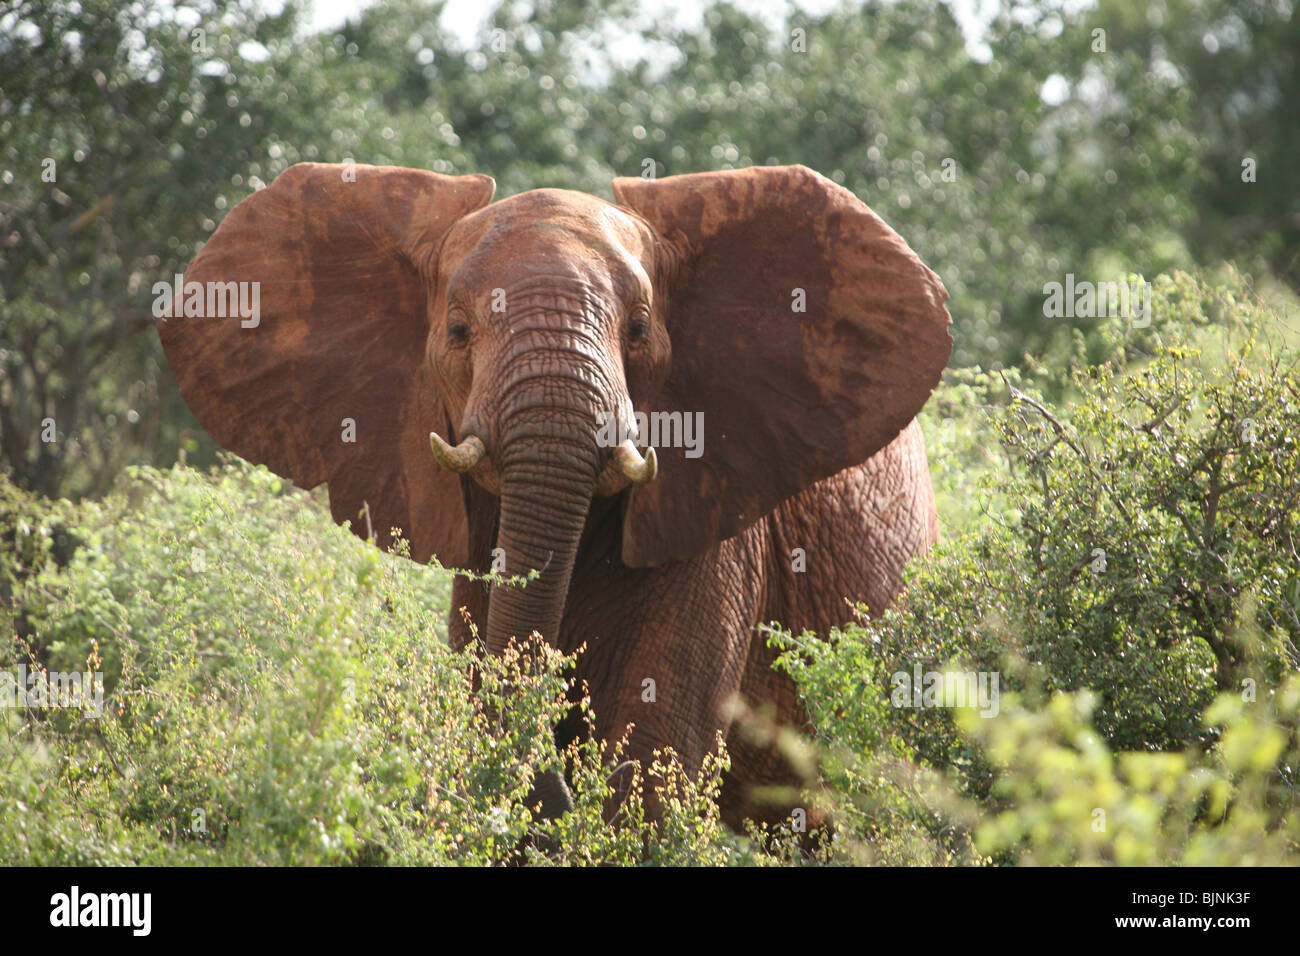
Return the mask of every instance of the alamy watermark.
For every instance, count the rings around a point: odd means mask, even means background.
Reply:
[[[996,672],[923,671],[921,664],[916,663],[911,674],[901,670],[892,675],[891,705],[897,708],[979,707],[980,717],[995,718],[999,712],[1000,674]]]
[[[63,928],[92,927],[122,927],[131,929],[135,937],[150,936],[152,897],[150,892],[110,893],[81,892],[79,885],[72,885],[69,892],[53,894],[50,899],[51,910],[49,920],[51,926]]]
[[[615,448],[627,440],[641,438],[645,446],[656,448],[685,448],[685,457],[693,459],[701,457],[703,453],[704,427],[703,412],[655,412],[647,413],[638,411],[633,413],[635,428],[619,424],[616,415],[610,412],[600,412],[597,419],[599,427],[597,442],[602,447]]]
[[[96,719],[102,717],[104,689],[103,674],[94,672],[29,671],[25,664],[19,664],[15,672],[0,671],[0,707],[35,709],[82,709],[86,717]]]
[[[1076,280],[1074,273],[1067,273],[1064,282],[1050,281],[1043,286],[1044,301],[1043,315],[1050,318],[1090,318],[1109,317],[1132,318],[1134,328],[1144,328],[1150,325],[1151,297],[1151,286],[1140,277],[1124,281],[1100,281]]]
[[[162,281],[155,283],[151,289],[155,297],[152,309],[155,318],[215,318],[240,317],[242,328],[257,328],[260,324],[260,282],[185,282],[182,274],[175,274],[173,283]]]

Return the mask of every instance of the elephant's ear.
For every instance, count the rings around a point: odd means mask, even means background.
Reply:
[[[462,565],[466,557],[465,523],[459,477],[438,467],[429,448],[428,432],[448,427],[426,360],[428,298],[442,238],[458,219],[490,202],[495,186],[489,176],[449,176],[406,168],[300,163],[236,206],[188,267],[184,292],[158,324],[162,343],[185,400],[203,427],[222,445],[307,489],[328,481],[332,515],[364,537],[372,527],[378,546],[389,547],[391,527],[402,528],[417,561],[435,555],[447,565]],[[242,311],[222,300],[227,291],[243,292]]]
[[[946,293],[939,279],[888,225],[850,192],[803,166],[786,166],[683,175],[657,180],[617,179],[614,197],[646,219],[672,248],[679,267],[669,289],[667,320],[673,355],[670,375],[652,408],[658,412],[702,413],[703,440],[698,457],[686,457],[684,448],[659,448],[660,477],[632,490],[624,525],[623,557],[630,566],[646,566],[690,556],[738,532],[814,482],[865,461],[894,438],[919,411],[940,378],[951,351]]]

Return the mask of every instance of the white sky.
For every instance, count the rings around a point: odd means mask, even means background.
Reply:
[[[991,19],[997,8],[998,0],[947,0],[966,38],[968,51],[983,60],[986,49],[980,42],[984,24]],[[474,37],[496,4],[485,4],[483,0],[450,0],[443,15],[443,25],[466,43]],[[372,5],[373,0],[315,0],[311,25],[318,29],[337,27],[364,8]],[[683,26],[700,24],[703,7],[701,0],[642,0],[641,9],[648,13],[674,12],[676,21]],[[815,15],[821,14],[836,6],[839,0],[794,0],[800,9]],[[736,6],[754,15],[762,15],[772,7],[770,0],[734,0]]]

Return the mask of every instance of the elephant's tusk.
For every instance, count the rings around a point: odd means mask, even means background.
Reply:
[[[444,468],[457,473],[464,473],[475,467],[485,454],[485,446],[479,438],[471,435],[455,447],[451,446],[435,432],[430,432],[430,445],[437,460]]]
[[[635,483],[648,483],[654,480],[657,474],[657,456],[653,447],[648,448],[644,459],[631,440],[627,440],[614,449],[613,456],[623,474]]]

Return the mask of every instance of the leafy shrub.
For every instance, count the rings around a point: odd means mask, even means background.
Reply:
[[[590,742],[557,754],[551,728],[569,709],[565,671],[573,662],[544,646],[477,663],[478,688],[468,678],[473,658],[445,644],[450,574],[383,553],[334,527],[326,511],[264,470],[233,461],[206,475],[187,469],[129,471],[105,502],[52,506],[5,491],[13,524],[38,541],[49,508],[73,518],[85,541],[65,569],[46,561],[14,570],[23,623],[6,654],[5,666],[100,672],[106,685],[105,714],[90,721],[76,711],[0,709],[6,727],[0,758],[9,770],[0,782],[0,858],[10,863],[196,863],[245,864],[578,862],[727,862],[748,851],[722,834],[715,798],[726,756],[711,763],[695,783],[684,779],[669,753],[637,775],[642,789],[661,789],[665,824],[650,841],[638,789],[624,807],[626,827],[607,827],[600,813],[611,795],[609,758]],[[524,801],[534,774],[566,764],[571,764],[576,810],[542,829],[534,826]]]
[[[1100,367],[1078,363],[1066,380],[1074,398],[1056,412],[1012,374],[1000,384],[977,370],[958,377],[958,414],[979,410],[1009,461],[1005,469],[966,439],[965,456],[979,456],[982,524],[942,544],[929,561],[912,567],[905,599],[877,619],[862,618],[823,643],[781,634],[782,665],[798,680],[822,739],[839,814],[853,832],[870,836],[873,853],[894,852],[878,838],[910,827],[923,835],[934,858],[974,861],[1012,850],[1024,838],[1041,851],[1051,842],[1034,828],[1071,772],[1085,782],[1084,763],[1043,764],[1060,756],[1023,745],[1029,729],[1063,722],[1060,700],[1077,700],[1100,735],[1100,751],[1168,751],[1145,762],[1123,755],[1107,786],[1142,767],[1127,785],[1166,787],[1173,771],[1190,775],[1183,811],[1204,797],[1201,752],[1220,767],[1216,795],[1248,770],[1257,775],[1241,787],[1258,789],[1269,773],[1288,779],[1293,771],[1267,737],[1268,769],[1226,760],[1222,721],[1236,696],[1279,708],[1278,721],[1294,720],[1295,694],[1285,690],[1300,664],[1295,537],[1300,516],[1300,385],[1281,318],[1232,284],[1213,287],[1178,274],[1156,283],[1152,324],[1137,343],[1110,328],[1111,353]],[[955,709],[890,706],[891,680],[919,665],[925,670],[995,673],[1020,715],[962,723]],[[1010,822],[972,844],[962,798],[995,810],[1010,796]],[[1231,732],[1251,740],[1261,717],[1239,709]],[[1194,850],[1170,837],[1162,845],[1166,863]],[[1217,338],[1230,342],[1222,360],[1205,361],[1206,347]],[[1232,841],[1217,838],[1198,841],[1195,855],[1227,848]],[[1141,854],[1110,845],[1107,859],[1134,863]],[[1090,859],[1085,846],[1066,840],[1061,853]],[[1282,851],[1272,843],[1253,847],[1269,859]],[[1067,767],[1049,788],[1041,775]],[[936,485],[951,482],[940,458]],[[951,788],[935,782],[933,770],[942,770]],[[1294,833],[1274,815],[1274,832]],[[1185,813],[1179,826],[1201,819]]]
[[[1258,701],[1245,702],[1238,694],[1222,694],[1204,716],[1220,744],[1207,754],[1194,747],[1180,752],[1112,752],[1087,720],[1097,699],[1091,692],[1057,695],[1040,711],[1021,709],[1011,699],[1005,719],[987,722],[968,710],[961,714],[961,724],[1005,770],[994,789],[996,801],[977,817],[970,807],[961,815],[974,826],[976,844],[987,853],[1007,853],[1023,864],[1216,865],[1295,865],[1300,862],[1300,805],[1295,798],[1295,770],[1300,754],[1297,719],[1300,714],[1300,676],[1293,674]]]

